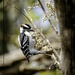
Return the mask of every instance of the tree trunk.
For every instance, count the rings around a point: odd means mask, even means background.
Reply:
[[[62,51],[61,49],[60,60],[60,65],[62,73],[62,75],[75,75],[75,60],[74,56],[75,52],[75,0],[54,0],[55,4],[56,13],[58,18],[60,30],[61,41]]]

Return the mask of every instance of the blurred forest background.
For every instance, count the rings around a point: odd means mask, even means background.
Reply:
[[[57,70],[56,72],[56,67],[54,66],[54,62],[51,58],[50,56],[46,55],[41,55],[43,54],[37,55],[30,57],[30,63],[27,62],[25,57],[22,53],[19,46],[18,41],[19,28],[22,23],[29,23],[27,24],[31,25],[29,21],[24,17],[22,13],[21,13],[16,9],[13,7],[15,6],[20,9],[23,13],[25,13],[24,10],[25,8],[27,12],[33,20],[35,24],[40,31],[41,32],[45,35],[44,36],[48,38],[52,45],[56,50],[60,50],[60,38],[59,38],[51,27],[50,23],[47,21],[49,20],[47,20],[43,22],[42,20],[44,17],[44,13],[41,8],[37,6],[36,8],[34,5],[37,1],[38,0],[3,0],[5,1],[1,0],[0,1],[0,75],[25,75],[23,74],[28,75],[58,75]],[[51,16],[50,18],[53,24],[54,25],[55,25],[59,32],[60,34],[58,23],[55,19],[54,16]],[[48,2],[51,0],[41,0],[41,1],[43,5],[47,12],[49,10],[46,5],[46,2]],[[31,10],[31,8],[33,5],[34,7]],[[34,29],[34,28],[32,25],[31,27]]]

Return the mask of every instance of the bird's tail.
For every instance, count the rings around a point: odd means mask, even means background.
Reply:
[[[26,57],[26,58],[29,64],[29,57]]]
[[[25,56],[29,64],[29,56],[30,58],[29,54],[30,55],[29,51],[25,50],[27,51],[24,51],[23,53]]]

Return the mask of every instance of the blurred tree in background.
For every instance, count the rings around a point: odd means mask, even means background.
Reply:
[[[1,55],[0,57],[1,58],[0,61],[1,61],[0,66],[1,70],[0,68],[0,73],[2,75],[2,71],[4,65],[4,74],[7,75],[21,75],[23,74],[28,75],[32,75],[37,72],[40,71],[48,70],[50,69],[49,66],[51,66],[53,70],[54,69],[56,68],[54,64],[54,61],[52,61],[51,56],[38,55],[34,56],[33,56],[30,58],[31,62],[29,63],[26,62],[25,56],[23,56],[20,50],[19,44],[18,43],[18,39],[17,39],[19,32],[19,28],[22,23],[27,23],[31,25],[29,21],[24,17],[22,13],[20,13],[16,8],[15,10],[14,6],[20,9],[21,12],[25,13],[24,10],[25,8],[27,12],[33,20],[35,24],[40,31],[40,33],[42,32],[50,41],[55,49],[58,50],[60,50],[60,40],[59,38],[51,27],[51,25],[48,20],[47,21],[46,15],[43,10],[39,7],[35,5],[37,5],[37,0],[3,0],[1,1],[0,2],[0,25],[1,23],[0,28],[0,55],[4,54],[4,59],[2,60],[3,57]],[[55,13],[55,11],[50,8],[49,7],[50,4],[47,4],[52,0],[49,0],[45,1],[41,0],[43,5],[47,12],[48,9],[50,11],[48,12],[47,13],[49,17],[52,21],[53,25],[57,27],[56,28],[58,29],[59,32],[58,22],[56,21],[54,16],[53,16]],[[47,72],[46,74],[48,74],[57,75],[56,71],[52,71],[51,73]],[[48,49],[45,45],[45,47],[41,46],[43,47],[42,50],[46,50]],[[42,72],[41,71],[41,75],[43,75],[46,73]],[[54,4],[52,1],[52,5],[54,8]],[[38,33],[36,34],[39,36],[41,36]],[[42,38],[43,42],[45,41]],[[50,12],[53,11],[53,13]],[[48,45],[47,42],[46,45]],[[41,50],[41,48],[38,49]],[[34,28],[33,25],[32,27]],[[14,68],[14,72],[13,70]]]
[[[0,54],[4,53],[3,52],[2,49],[3,45],[3,41],[1,40],[3,40],[3,36],[2,31],[3,33],[3,4],[1,4],[2,1],[0,1],[0,5],[1,5],[0,8]]]
[[[2,75],[2,72],[2,71],[4,67],[4,71],[3,73],[6,75],[23,75],[21,74],[30,75],[44,75],[49,74],[53,75],[57,75],[56,71],[53,71],[53,72],[50,70],[56,69],[59,74],[58,68],[61,69],[62,73],[62,75],[68,75],[75,74],[75,67],[74,69],[75,63],[74,65],[75,60],[74,56],[75,52],[75,46],[74,48],[75,41],[74,37],[75,33],[75,13],[75,2],[74,0],[38,0],[2,0],[0,2],[0,38],[0,68],[3,68],[1,69],[0,70],[0,75]],[[37,34],[35,48],[38,50],[46,51],[50,52],[52,49],[53,53],[52,54],[48,56],[44,55],[40,55],[32,56],[30,59],[31,62],[29,63],[27,63],[25,58],[22,54],[19,47],[17,38],[19,33],[19,28],[22,23],[27,23],[32,26],[32,27],[35,31],[36,36]],[[24,10],[25,8],[27,12],[32,19],[32,24],[24,17],[22,13],[15,9],[14,6],[20,9],[20,11],[26,14]],[[61,43],[62,41],[62,46],[62,51],[60,45]],[[54,7],[54,1],[55,1],[55,10]],[[56,14],[57,14],[58,18],[57,20]],[[61,41],[60,43],[60,36],[61,36]],[[4,54],[4,57],[2,57],[2,54]],[[44,73],[45,69],[47,72]],[[39,74],[40,71],[44,71],[42,72]],[[59,25],[60,23],[60,28],[59,30]],[[58,21],[59,19],[59,24],[58,25]],[[62,34],[59,36],[59,33]],[[60,55],[60,50],[61,50],[61,54]],[[34,26],[35,23],[35,28]],[[56,12],[55,11],[56,8]],[[33,22],[34,20],[34,24]],[[50,72],[48,72],[49,70]],[[39,73],[36,73],[37,72]],[[34,74],[35,73],[37,74]]]
[[[0,25],[1,23],[0,28],[0,35],[1,33],[0,40],[0,53],[1,55],[4,51],[4,53],[8,52],[8,45],[10,42],[15,44],[16,45],[17,36],[19,32],[19,28],[20,24],[25,23],[25,19],[22,14],[15,9],[14,6],[18,7],[20,10],[24,12],[25,11],[23,11],[25,7],[27,9],[28,4],[33,5],[31,4],[35,1],[21,0],[6,0],[2,1],[4,0],[0,1]]]

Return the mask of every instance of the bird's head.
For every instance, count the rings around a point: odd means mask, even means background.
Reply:
[[[28,24],[21,24],[20,29],[20,31],[21,33],[26,31],[30,32],[31,31],[35,31],[33,30],[32,30],[30,25]]]

